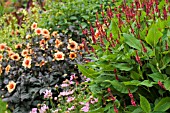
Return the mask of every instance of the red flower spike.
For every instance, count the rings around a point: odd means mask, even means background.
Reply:
[[[158,81],[158,85],[163,89],[166,90],[166,89],[161,81]]]
[[[131,99],[131,102],[132,106],[136,106],[136,101],[135,103],[134,99]]]
[[[165,43],[166,43],[166,50],[170,49],[169,48],[167,40]]]
[[[90,26],[91,36],[92,34],[92,40],[95,45],[96,43],[96,42],[94,30],[92,26]]]
[[[109,92],[111,92],[111,89],[109,88],[106,90]]]
[[[165,6],[163,10],[164,18],[166,21],[167,19],[167,12]]]
[[[140,65],[141,67],[142,65],[142,64],[140,60],[140,56],[139,58],[138,53],[136,50],[136,60]]]
[[[118,110],[116,106],[114,104],[114,112],[117,113],[118,113]]]

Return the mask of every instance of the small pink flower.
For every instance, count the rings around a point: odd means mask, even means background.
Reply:
[[[68,84],[61,84],[61,86],[62,88],[67,87],[70,85]]]
[[[89,110],[89,103],[87,102],[83,108],[80,109],[84,112],[88,112]]]
[[[37,108],[32,108],[32,111],[29,113],[37,113]]]
[[[75,106],[70,107],[72,108],[68,108],[69,112],[70,111],[75,109]]]
[[[52,97],[52,93],[51,90],[45,90],[47,91],[43,92],[44,94],[44,98],[51,98]]]
[[[47,105],[46,107],[45,103],[39,110],[39,113],[46,113],[46,110],[49,109]]]
[[[68,103],[74,100],[76,98],[74,97],[68,97],[67,100]]]

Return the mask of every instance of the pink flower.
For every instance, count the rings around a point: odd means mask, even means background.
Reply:
[[[67,100],[68,103],[74,100],[76,98],[74,97],[68,97]]]
[[[52,97],[52,93],[51,90],[45,90],[47,91],[43,92],[44,94],[44,98],[51,98]]]
[[[37,113],[37,108],[32,108],[32,111],[29,113]]]
[[[70,76],[70,80],[74,80],[75,78],[75,74],[74,74]]]
[[[69,112],[70,111],[75,109],[75,106],[70,107],[72,108],[68,108]]]
[[[46,107],[45,103],[40,109],[39,112],[42,113],[46,113],[46,110],[49,109],[47,105]]]
[[[84,112],[88,112],[89,110],[89,103],[87,102],[83,108],[80,109]]]
[[[62,88],[67,87],[70,85],[68,84],[61,84],[61,86]]]

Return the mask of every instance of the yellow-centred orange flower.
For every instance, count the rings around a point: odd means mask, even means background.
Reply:
[[[18,53],[14,53],[14,55],[12,52],[11,58],[12,60],[19,61],[20,59],[20,57]]]
[[[37,23],[34,22],[31,26],[31,28],[32,30],[37,28]]]
[[[65,56],[63,52],[58,52],[54,54],[54,59],[59,61],[60,60],[64,60],[64,56]]]
[[[60,45],[62,45],[62,42],[58,39],[56,39],[55,42],[55,47],[58,48],[59,48]]]
[[[43,29],[42,32],[43,35],[49,35],[50,33],[47,29]]]
[[[84,44],[79,44],[78,48],[79,50],[83,50],[84,48]]]
[[[5,67],[5,72],[8,74],[10,70],[11,66],[9,65],[7,65],[6,69]]]
[[[32,36],[28,34],[27,36],[26,34],[26,39],[30,39],[31,37]]]
[[[73,60],[74,59],[78,56],[77,55],[75,52],[70,52],[69,57],[69,58]]]
[[[43,35],[43,37],[46,41],[50,40],[50,35]]]
[[[1,43],[0,46],[0,51],[4,51],[6,47],[6,44],[5,43]]]
[[[67,47],[69,49],[73,51],[74,51],[78,48],[78,44],[74,41],[69,41],[69,43]]]
[[[8,55],[11,59],[12,55],[16,54],[12,51],[8,51]]]
[[[15,90],[16,86],[16,83],[14,81],[10,81],[6,87],[7,87],[9,93],[10,93]]]
[[[2,61],[3,57],[2,53],[1,55],[0,53],[0,61]]]
[[[15,46],[16,49],[21,49],[22,48],[22,44],[18,44],[16,45]]]
[[[31,61],[32,61],[31,57],[25,57],[23,61],[22,66],[24,66],[26,68],[31,68]]]
[[[58,37],[58,32],[57,31],[53,31],[53,33],[51,35],[54,37]]]
[[[41,47],[45,45],[46,42],[43,38],[39,43]]]
[[[24,58],[25,57],[29,55],[29,53],[28,49],[24,49],[21,54]]]
[[[41,28],[37,28],[36,27],[35,32],[37,35],[41,35],[42,33],[42,29]]]

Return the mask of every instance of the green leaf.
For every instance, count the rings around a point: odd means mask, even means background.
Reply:
[[[158,28],[156,24],[152,24],[151,28],[149,29],[148,34],[145,39],[147,43],[153,47],[155,47],[156,46],[158,42],[160,37],[163,35],[158,29]]]
[[[119,31],[119,29],[115,19],[113,18],[109,27],[109,29],[107,33],[109,36],[111,32],[114,36],[112,37],[115,39],[117,39],[118,35],[117,35]]]
[[[76,16],[72,16],[71,15],[70,20],[77,20],[77,17]]]
[[[170,80],[166,80],[164,83],[164,86],[166,90],[170,91]]]
[[[92,78],[94,78],[98,76],[100,72],[96,72],[96,71],[90,68],[88,69],[81,65],[78,65],[78,68],[83,74],[84,75],[87,77]]]
[[[146,98],[144,96],[140,95],[139,94],[140,98],[140,105],[144,112],[149,113],[151,112],[151,108],[150,104]]]
[[[150,82],[149,80],[144,80],[143,82],[139,83],[139,85],[143,85],[148,87],[152,87],[154,82]]]
[[[155,111],[165,111],[169,109],[170,107],[170,97],[166,97],[164,98],[163,98],[155,105],[154,110]]]
[[[166,80],[167,76],[167,75],[159,73],[155,73],[147,75],[152,78],[154,81],[158,82],[159,81]]]
[[[129,45],[131,47],[136,49],[140,51],[142,50],[142,46],[139,40],[137,39],[133,36],[129,34],[124,33],[123,36],[125,40],[125,43]]]
[[[122,93],[128,94],[129,92],[128,88],[129,90],[130,88],[131,93],[134,93],[138,88],[135,86],[126,86],[122,83],[117,81],[118,80],[109,81],[111,80],[106,80],[103,82],[107,82],[111,83],[114,89]]]
[[[124,63],[116,63],[118,64],[113,64],[114,67],[120,69],[120,70],[129,71],[134,68],[129,65],[130,64]]]

